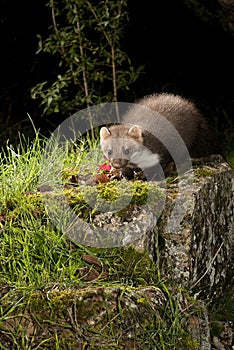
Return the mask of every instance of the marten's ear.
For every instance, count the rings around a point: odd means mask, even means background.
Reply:
[[[133,125],[128,131],[128,135],[135,139],[137,141],[143,143],[142,130],[142,128],[136,125]]]
[[[103,127],[100,129],[100,140],[103,141],[107,139],[111,134],[111,132],[107,129],[109,128]]]

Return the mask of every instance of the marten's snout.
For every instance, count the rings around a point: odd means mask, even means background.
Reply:
[[[126,159],[116,158],[112,160],[111,163],[114,168],[119,169],[126,167],[127,163],[127,160]]]

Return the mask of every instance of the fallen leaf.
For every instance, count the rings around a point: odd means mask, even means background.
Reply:
[[[90,185],[94,185],[100,183],[105,183],[110,182],[110,178],[106,175],[108,174],[98,174],[96,175],[95,175],[89,178],[86,182],[86,184]]]
[[[88,254],[83,254],[82,257],[83,260],[88,263],[91,264],[95,265],[102,268],[102,264],[100,260],[96,257]]]

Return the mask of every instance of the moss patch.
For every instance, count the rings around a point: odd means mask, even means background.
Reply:
[[[5,294],[3,308],[4,314],[1,318],[0,340],[3,348],[20,349],[62,349],[116,349],[120,350],[129,349],[152,349],[156,347],[160,350],[166,349],[170,350],[198,350],[197,344],[186,330],[186,325],[184,321],[187,316],[184,312],[180,315],[175,311],[179,308],[172,307],[172,299],[165,297],[164,293],[158,288],[151,286],[138,289],[130,286],[119,285],[107,287],[92,287],[64,289],[62,285],[57,284],[43,290],[37,290],[23,296],[18,293],[18,302],[14,308],[9,309],[11,301]],[[173,300],[174,306],[178,301]],[[24,338],[25,343],[21,344]]]
[[[194,172],[194,174],[200,177],[205,177],[214,176],[215,173],[214,170],[207,168],[198,168],[200,169],[195,169]]]

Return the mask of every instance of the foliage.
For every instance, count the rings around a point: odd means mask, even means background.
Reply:
[[[141,69],[134,69],[128,56],[121,48],[121,39],[124,34],[124,26],[127,20],[127,0],[119,0],[115,1],[107,0],[102,1],[76,0],[66,0],[58,1],[50,0],[47,5],[51,9],[53,24],[50,28],[50,35],[44,41],[39,35],[39,48],[38,53],[43,52],[53,56],[58,63],[58,75],[53,83],[46,81],[40,83],[32,89],[32,97],[42,99],[41,104],[46,114],[57,112],[61,113],[75,111],[79,109],[103,102],[117,101],[118,95],[118,91],[128,90],[130,84],[136,80]]]

